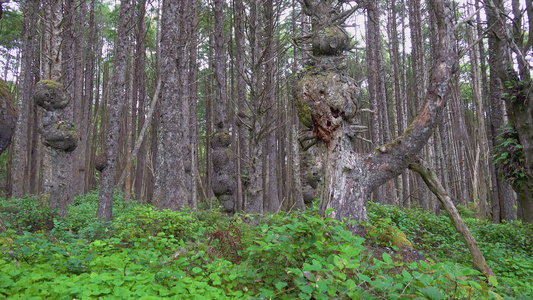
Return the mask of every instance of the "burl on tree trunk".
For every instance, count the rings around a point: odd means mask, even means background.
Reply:
[[[69,104],[70,100],[64,91],[63,85],[54,81],[48,80],[43,80],[37,83],[33,96],[34,102],[45,110],[39,131],[41,134],[43,144],[51,149],[53,182],[50,197],[50,207],[54,209],[59,208],[61,216],[66,217],[67,211],[67,205],[71,199],[68,192],[71,165],[76,160],[69,155],[76,149],[78,138],[74,124],[62,118],[63,109]]]
[[[343,53],[348,47],[349,37],[340,26],[346,15],[339,11],[343,4],[352,1],[314,0],[303,0],[303,11],[311,18],[313,31],[311,40],[314,60],[309,63],[308,70],[302,74],[298,87],[298,95],[297,104],[301,121],[313,129],[314,137],[326,144],[325,186],[323,191],[321,211],[332,208],[332,216],[340,220],[345,218],[355,221],[367,221],[366,203],[373,190],[401,173],[426,143],[440,119],[449,89],[449,84],[457,64],[457,57],[452,50],[454,38],[449,0],[430,0],[431,8],[436,15],[438,27],[438,43],[432,64],[430,82],[425,98],[425,103],[418,115],[403,135],[369,153],[364,154],[355,152],[352,141],[356,134],[357,123],[356,116],[358,101],[357,96],[357,87],[353,79],[343,74]],[[361,228],[352,223],[348,226],[356,233]],[[356,7],[346,11],[354,11]]]
[[[14,134],[15,127],[17,119],[17,115],[15,109],[13,105],[13,97],[6,83],[0,78],[0,155],[8,147]]]

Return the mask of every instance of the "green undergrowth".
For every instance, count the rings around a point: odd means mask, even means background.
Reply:
[[[120,194],[116,194],[113,223],[95,219],[97,192],[74,199],[67,219],[60,219],[50,210],[49,220],[34,222],[30,216],[40,216],[39,211],[49,211],[37,198],[8,200],[0,199],[0,217],[8,230],[0,234],[0,298],[20,299],[269,299],[510,299],[531,296],[531,287],[524,277],[531,263],[529,227],[517,223],[496,225],[467,220],[498,276],[498,281],[488,280],[470,266],[466,252],[446,220],[418,210],[403,210],[372,204],[368,208],[372,229],[366,239],[352,235],[340,221],[318,217],[316,210],[255,216],[238,214],[229,218],[219,211],[177,211],[159,210],[149,206],[123,202]],[[402,230],[414,245],[431,259],[411,263],[397,258],[395,254],[396,247],[378,239],[380,231],[395,232],[392,228]],[[378,254],[368,249],[379,247],[386,249]],[[502,266],[493,266],[497,259]],[[446,249],[441,243],[450,243]],[[16,205],[25,209],[17,210]]]
[[[533,299],[533,225],[518,221],[496,224],[486,220],[477,220],[471,216],[475,214],[464,207],[458,207],[467,226],[475,238],[488,264],[497,276],[499,284],[494,290],[501,295],[509,295],[511,299]],[[369,219],[373,222],[385,222],[400,229],[407,237],[425,256],[438,261],[445,261],[456,262],[469,267],[472,263],[472,258],[461,236],[455,229],[449,219],[445,214],[438,216],[420,209],[403,209],[393,206],[369,203]]]

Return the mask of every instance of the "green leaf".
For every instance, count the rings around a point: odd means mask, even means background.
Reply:
[[[279,282],[275,284],[275,286],[278,290],[282,290],[283,288],[287,286],[287,283],[285,282]]]
[[[4,288],[12,286],[14,283],[14,281],[9,277],[3,274],[0,274],[0,288]]]
[[[446,298],[442,295],[442,294],[437,288],[433,287],[426,287],[419,290],[430,299],[438,300]]]
[[[361,274],[357,274],[357,277],[362,281],[369,283],[373,282],[372,281],[367,275]]]
[[[389,264],[392,264],[393,262],[390,255],[387,253],[383,253],[382,256],[384,261]]]
[[[313,292],[313,288],[309,287],[311,286],[305,285],[300,285],[302,286],[298,286],[301,291],[307,294],[311,294]]]
[[[324,281],[317,281],[316,283],[319,291],[321,292],[319,293],[323,293],[327,292],[328,288],[328,284]]]
[[[492,287],[496,287],[498,286],[498,282],[496,277],[492,276],[489,276],[489,280],[488,278],[489,283]]]

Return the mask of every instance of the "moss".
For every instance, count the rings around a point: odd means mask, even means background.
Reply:
[[[416,121],[416,119],[415,119],[404,132],[402,135],[396,138],[385,144],[381,145],[373,150],[383,153],[389,152],[387,151],[392,148],[401,143],[410,132],[411,132]]]
[[[326,36],[333,36],[339,38],[345,38],[346,34],[343,30],[336,26],[329,26],[324,29],[324,32]]]
[[[55,89],[62,89],[62,84],[59,83],[55,81],[49,80],[42,80],[37,83],[38,84],[44,83],[47,87]]]
[[[72,136],[77,135],[75,124],[71,122],[65,122],[67,121],[63,122],[58,125],[58,129],[59,129],[67,134]]]
[[[378,238],[382,243],[387,244],[391,243],[390,244],[398,248],[399,249],[406,248],[411,248],[413,247],[412,243],[408,240],[405,234],[397,228],[390,226],[392,227],[389,227],[385,230],[379,233]]]
[[[312,111],[309,107],[309,106],[304,103],[300,97],[297,100],[296,105],[298,112],[298,117],[301,123],[305,125],[306,127],[311,128],[313,127],[312,115]]]
[[[0,79],[0,98],[4,98],[11,97],[11,93],[9,89],[9,88],[4,80]]]

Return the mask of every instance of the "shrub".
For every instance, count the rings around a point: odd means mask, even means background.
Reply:
[[[25,231],[34,232],[53,229],[53,219],[58,216],[57,211],[52,210],[49,206],[47,197],[31,196],[27,196],[23,198],[0,199],[0,219],[2,219],[7,229],[12,229],[20,234]]]

